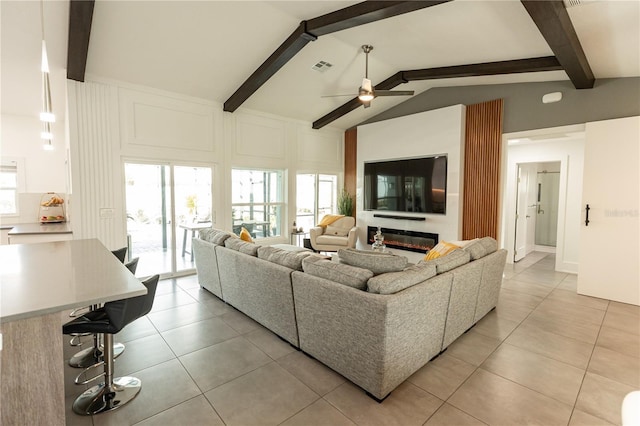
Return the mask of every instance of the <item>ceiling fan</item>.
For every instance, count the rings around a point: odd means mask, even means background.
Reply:
[[[373,45],[362,45],[362,49],[365,54],[365,76],[362,81],[362,83],[358,90],[357,94],[336,95],[322,96],[325,97],[350,96],[357,96],[364,106],[366,108],[370,107],[370,103],[375,97],[382,96],[413,96],[414,91],[375,90],[374,89],[371,81],[368,77],[368,55],[373,49]]]

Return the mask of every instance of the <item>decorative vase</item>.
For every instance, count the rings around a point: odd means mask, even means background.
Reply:
[[[372,250],[378,252],[384,252],[386,247],[383,241],[384,241],[384,237],[381,232],[381,228],[379,226],[378,229],[375,235],[374,236],[374,241],[372,244]]]

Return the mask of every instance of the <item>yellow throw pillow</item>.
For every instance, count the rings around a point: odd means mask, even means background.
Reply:
[[[253,243],[253,240],[250,233],[249,232],[246,228],[242,227],[241,230],[239,237],[244,241],[251,243]]]
[[[434,247],[428,251],[423,260],[430,260],[438,258],[443,256],[460,247],[457,245],[443,241],[439,243]]]

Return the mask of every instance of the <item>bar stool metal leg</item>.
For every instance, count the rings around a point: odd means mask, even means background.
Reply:
[[[69,366],[76,368],[86,368],[94,365],[104,360],[103,345],[99,341],[99,334],[95,333],[94,332],[93,337],[94,342],[92,346],[76,353],[68,362]],[[116,343],[113,345],[114,359],[118,358],[123,352],[125,348],[125,345],[121,343]]]
[[[137,378],[128,376],[126,377],[113,378],[114,355],[113,350],[113,334],[105,334],[104,341],[104,355],[105,361],[104,370],[105,374],[104,382],[92,387],[81,394],[74,402],[72,408],[75,413],[81,415],[93,415],[108,411],[114,410],[124,405],[137,396],[141,388],[141,381]]]

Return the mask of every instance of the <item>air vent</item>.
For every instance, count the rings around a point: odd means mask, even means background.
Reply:
[[[315,65],[310,68],[312,69],[321,72],[325,72],[333,66],[334,65],[325,61],[320,61],[315,64]]]
[[[564,0],[564,3],[566,8],[570,8],[586,4],[595,1],[593,0]]]

